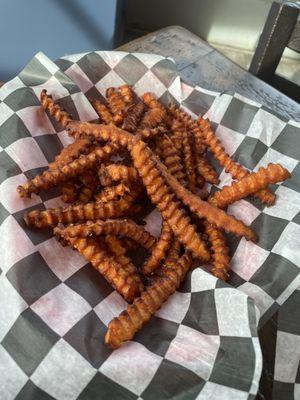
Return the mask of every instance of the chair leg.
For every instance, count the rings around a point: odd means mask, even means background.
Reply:
[[[299,8],[291,3],[281,3],[273,2],[257,47],[250,66],[249,71],[266,82],[270,82],[273,77],[284,50],[288,43],[298,18]]]

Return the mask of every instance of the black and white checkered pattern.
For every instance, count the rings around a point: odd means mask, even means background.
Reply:
[[[22,72],[0,90],[0,233],[0,380],[1,394],[4,399],[97,399],[168,399],[172,398],[207,399],[254,399],[261,374],[262,361],[257,332],[259,314],[266,318],[288,298],[300,283],[298,248],[299,233],[299,157],[295,143],[298,127],[292,122],[283,122],[260,106],[238,96],[227,96],[182,86],[173,61],[160,56],[117,52],[93,52],[62,58],[53,63],[41,53],[37,54]],[[77,119],[92,121],[98,118],[86,97],[102,97],[107,87],[125,83],[134,84],[138,94],[151,89],[165,102],[184,100],[184,105],[192,113],[207,112],[229,152],[251,169],[271,161],[280,162],[293,171],[293,178],[283,185],[275,186],[279,201],[272,211],[253,202],[243,201],[232,207],[232,211],[256,230],[261,239],[257,246],[230,236],[233,253],[233,275],[229,286],[200,269],[194,270],[183,285],[132,342],[113,352],[104,347],[103,339],[108,322],[127,306],[125,301],[75,252],[58,244],[50,231],[27,230],[22,218],[24,211],[61,205],[57,190],[50,190],[29,200],[18,198],[15,188],[37,172],[43,171],[62,147],[70,141],[67,135],[40,107],[39,94],[44,87]],[[157,221],[155,214],[148,217],[148,224],[153,231],[158,228],[152,225]],[[229,184],[230,178],[222,172],[222,181]]]

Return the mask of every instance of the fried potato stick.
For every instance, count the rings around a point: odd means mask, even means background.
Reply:
[[[184,130],[183,129],[181,133],[182,143],[183,161],[184,163],[186,175],[187,177],[189,190],[190,190],[195,193],[196,187],[196,181],[195,162],[189,139],[188,131]]]
[[[204,231],[208,238],[211,245],[212,255],[212,265],[213,267],[211,271],[213,275],[222,280],[225,281],[229,278],[230,260],[229,253],[229,249],[226,243],[226,240],[222,230],[211,224],[208,221],[204,220]]]
[[[167,168],[158,160],[156,160],[158,166],[164,177],[178,198],[194,213],[200,218],[206,218],[211,223],[223,229],[227,232],[231,232],[239,236],[244,236],[248,240],[256,241],[257,239],[252,230],[240,221],[225,213],[224,211],[213,206],[188,190],[181,185],[176,179],[176,178],[169,174]]]
[[[109,106],[110,109],[113,114],[114,124],[118,125],[122,124],[123,121],[125,116],[126,111],[128,107],[126,102],[120,92],[115,88],[111,87],[106,90],[106,95]]]
[[[89,100],[94,109],[98,115],[102,123],[103,122],[106,124],[110,124],[114,123],[114,117],[106,106],[105,104],[104,104],[99,100],[89,98]]]
[[[49,169],[53,170],[63,166],[71,162],[77,158],[82,154],[86,154],[89,150],[92,145],[92,143],[90,139],[86,138],[81,138],[83,139],[79,139],[75,140],[75,142],[70,144],[61,150],[60,154],[58,154],[55,158],[54,162],[50,163],[49,165]]]
[[[202,118],[198,118],[198,123],[201,129],[201,136],[203,140],[215,157],[219,162],[225,169],[225,171],[230,173],[234,178],[240,180],[246,176],[249,175],[249,171],[239,164],[232,160],[225,150],[221,143],[212,130],[209,121]],[[275,195],[266,189],[262,189],[254,195],[269,206],[275,203]]]
[[[131,181],[136,181],[140,180],[138,172],[134,167],[130,167],[120,164],[111,164],[104,167],[102,172],[104,173],[102,174],[107,174],[112,180],[117,182],[122,181],[126,181],[124,182]]]
[[[126,250],[125,248],[118,237],[114,235],[106,235],[103,241],[107,244],[109,251],[122,266],[126,271],[132,271],[131,275],[135,281],[138,285],[140,294],[144,289],[144,286],[139,275],[138,275],[136,267],[134,265],[130,259],[126,255]]]
[[[154,270],[158,268],[165,257],[172,243],[173,235],[172,229],[171,229],[166,221],[163,221],[160,236],[157,242],[153,247],[150,257],[146,260],[141,269],[143,274],[147,275],[151,274]]]
[[[93,196],[93,191],[90,187],[86,186],[84,186],[79,190],[78,199],[80,203],[86,204],[90,202]]]
[[[208,201],[215,206],[220,208],[224,208],[229,205],[237,201],[250,195],[252,195],[265,188],[270,184],[272,184],[283,181],[291,177],[289,171],[284,168],[279,164],[269,163],[267,167],[268,168],[260,167],[257,173],[251,173],[243,178],[239,181],[234,182],[229,186],[224,186],[220,191],[216,192],[209,197]]]
[[[135,299],[132,305],[129,305],[126,310],[121,313],[119,317],[115,318],[109,323],[107,332],[105,336],[105,343],[110,347],[115,349],[121,346],[124,342],[133,338],[136,333],[142,326],[148,322],[155,313],[169,297],[179,286],[191,266],[192,260],[190,255],[187,251],[177,262],[162,269],[161,276],[149,287],[143,292],[140,297]]]
[[[67,125],[72,119],[72,117],[57,104],[55,104],[53,100],[51,95],[47,95],[47,91],[45,89],[41,91],[40,98],[41,104],[44,109],[44,110],[48,111],[50,115],[54,117],[56,121],[62,125],[65,128]]]
[[[84,204],[73,205],[66,207],[50,208],[44,211],[36,210],[31,211],[25,214],[24,219],[26,223],[29,227],[35,227],[39,228],[54,227],[60,223],[65,224],[69,224],[91,220],[113,218],[121,217],[124,213],[128,211],[133,204],[136,198],[130,193],[126,193],[120,200],[107,202],[108,203],[95,202]]]
[[[102,245],[93,238],[64,238],[90,262],[95,269],[101,273],[104,277],[127,301],[131,302],[140,292],[141,281],[135,270],[129,267],[127,269],[116,260],[116,258],[111,255],[106,251],[105,246]]]
[[[205,157],[204,155],[197,155],[196,160],[196,166],[198,174],[204,177],[205,181],[217,185],[219,182],[218,174],[217,173],[213,167],[208,161]]]
[[[62,187],[62,200],[66,203],[74,203],[78,198],[78,193],[76,185],[74,182],[68,181],[70,182],[66,182]]]
[[[141,226],[129,219],[108,219],[104,220],[88,221],[86,223],[71,225],[64,227],[58,227],[53,231],[63,237],[67,236],[70,237],[88,237],[92,235],[97,236],[104,234],[107,235],[120,235],[132,239],[140,245],[149,250],[152,248],[156,241],[155,237],[153,236]]]
[[[30,197],[32,193],[38,193],[42,190],[50,188],[77,176],[92,168],[101,162],[109,159],[111,155],[115,154],[119,148],[115,145],[108,142],[105,146],[97,148],[88,154],[86,155],[82,155],[77,159],[63,166],[53,170],[47,170],[32,179],[27,181],[24,185],[18,186],[17,190],[19,193],[20,197]]]
[[[166,220],[176,236],[195,256],[204,260],[204,261],[208,261],[210,257],[210,254],[205,245],[205,244],[196,231],[195,226],[192,225],[190,219],[179,202],[174,198],[174,194],[170,192],[169,188],[164,179],[163,179],[152,158],[153,154],[143,141],[137,141],[132,147],[131,153],[134,165],[137,169],[142,179],[151,200],[157,207],[161,213],[164,220]]]
[[[105,187],[100,193],[95,196],[96,200],[105,203],[123,196],[126,193],[130,192],[130,187],[122,182],[115,186],[113,186]]]
[[[126,103],[131,105],[132,104],[134,103],[136,95],[135,94],[131,86],[129,85],[123,85],[119,87],[119,90],[124,99]]]

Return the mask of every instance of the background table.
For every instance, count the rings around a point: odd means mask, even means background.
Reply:
[[[300,105],[280,92],[243,69],[234,63],[210,46],[204,41],[187,30],[179,26],[172,26],[154,32],[121,46],[119,50],[134,52],[156,53],[165,56],[169,56],[173,58],[177,64],[181,78],[187,83],[193,86],[198,85],[209,90],[225,92],[232,94],[236,92],[262,104],[269,108],[283,118],[300,121]]]

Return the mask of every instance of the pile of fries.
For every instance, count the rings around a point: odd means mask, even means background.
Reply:
[[[229,276],[230,258],[224,232],[229,232],[255,242],[257,238],[252,230],[242,222],[227,214],[225,207],[251,194],[269,206],[275,203],[275,195],[269,191],[268,185],[282,181],[290,177],[290,173],[279,164],[271,164],[252,173],[231,159],[214,133],[208,120],[200,117],[195,121],[181,109],[172,105],[165,107],[150,93],[145,93],[140,99],[128,85],[118,88],[108,88],[106,95],[107,99],[105,104],[96,99],[89,100],[99,116],[99,123],[92,123],[75,121],[43,90],[41,94],[41,106],[66,129],[74,142],[62,150],[46,171],[17,188],[21,197],[29,197],[34,193],[56,186],[61,186],[62,198],[70,206],[30,211],[24,217],[28,226],[39,228],[53,227],[55,234],[62,244],[71,246],[79,251],[129,303],[128,308],[109,323],[105,339],[106,344],[112,348],[117,348],[132,338],[180,285],[195,260],[199,263],[211,265],[211,274],[225,281]],[[139,224],[147,198],[160,211],[162,223],[160,238],[156,239]],[[206,158],[209,151],[236,181],[214,193],[207,193],[206,183],[219,184],[218,174]],[[148,256],[141,267],[136,267],[128,254],[140,245],[148,251]]]

